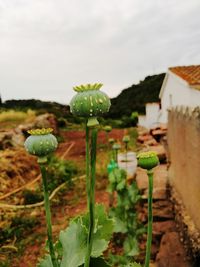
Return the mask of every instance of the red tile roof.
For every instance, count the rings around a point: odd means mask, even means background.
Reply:
[[[195,87],[197,86],[199,89],[200,83],[200,65],[190,65],[192,66],[187,66],[173,67],[169,68],[169,70],[186,81],[190,86]]]

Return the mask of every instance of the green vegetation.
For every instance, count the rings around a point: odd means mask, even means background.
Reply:
[[[43,195],[41,191],[37,190],[33,191],[35,190],[24,189],[26,190],[23,190],[22,195],[24,199],[24,203],[25,205],[37,203],[43,201]]]
[[[136,85],[132,85],[132,86],[124,90],[115,98],[111,99],[111,106],[109,114],[107,117],[112,118],[120,118],[125,115],[126,115],[130,116],[133,111],[137,111],[140,113],[144,113],[145,111],[145,104],[149,102],[159,102],[159,94],[165,74],[165,73],[160,74],[151,76],[147,76],[143,81]]]
[[[72,183],[71,181],[72,177],[76,175],[77,173],[77,168],[74,162],[67,160],[63,160],[59,158],[54,155],[53,155],[49,157],[47,169],[48,188],[50,192],[54,190],[56,187],[65,182],[66,182],[70,185]]]
[[[153,179],[154,173],[153,169],[159,164],[159,159],[156,153],[152,151],[147,151],[149,152],[142,152],[138,154],[138,166],[146,170],[148,178],[148,186],[149,184],[148,191],[148,225],[147,236],[146,251],[145,262],[144,267],[149,267],[151,254],[152,237],[153,227]]]
[[[21,216],[17,216],[12,218],[11,222],[8,223],[7,227],[1,230],[0,228],[0,243],[2,243],[8,240],[10,240],[14,239],[14,237],[18,239],[18,241],[24,238],[31,230],[34,227],[38,224],[39,224],[39,220],[38,218]]]
[[[96,110],[91,109],[94,105],[92,99],[95,90],[88,94],[91,106],[89,110],[87,105],[83,110],[82,102],[72,103],[76,107],[75,114],[83,117],[79,118],[70,114],[68,107],[56,103],[44,102],[36,100],[22,101],[18,107],[18,101],[8,101],[0,104],[2,120],[0,116],[0,122],[13,121],[21,122],[38,114],[48,111],[53,113],[57,116],[60,126],[64,128],[75,122],[80,127],[85,126],[86,148],[86,179],[87,213],[81,215],[72,220],[67,228],[60,232],[59,241],[53,245],[51,218],[49,195],[53,190],[63,183],[72,181],[72,177],[77,173],[77,169],[73,163],[58,158],[54,156],[49,156],[49,152],[56,150],[56,145],[52,143],[47,139],[41,140],[41,131],[36,137],[32,138],[32,142],[37,139],[38,150],[27,147],[30,153],[38,156],[38,161],[42,176],[46,216],[49,253],[39,264],[40,267],[50,266],[57,267],[69,266],[74,267],[110,266],[102,256],[103,253],[107,248],[114,229],[113,242],[114,246],[120,245],[124,255],[111,255],[110,262],[113,266],[141,266],[135,263],[130,263],[139,252],[138,238],[145,232],[144,227],[140,225],[137,218],[136,205],[141,197],[136,182],[128,183],[126,171],[118,168],[117,163],[117,154],[120,147],[118,141],[112,146],[115,151],[115,155],[113,162],[114,169],[109,170],[109,193],[116,196],[116,202],[112,201],[112,206],[110,210],[110,217],[108,217],[102,205],[95,205],[95,185],[96,177],[104,174],[103,169],[106,161],[108,161],[109,155],[105,156],[105,150],[101,149],[102,154],[97,158],[96,152],[97,146],[97,135],[98,129],[90,126],[97,125],[97,117],[100,110],[106,112],[109,107],[108,101],[103,110],[99,109],[103,104],[102,95],[97,94],[94,100],[97,105]],[[158,95],[164,74],[148,77],[138,85],[134,85],[124,91],[116,98],[112,100],[115,104],[109,115],[99,120],[104,126],[109,124],[109,126],[103,128],[107,133],[112,130],[113,125],[123,128],[128,127],[129,129],[123,132],[126,134],[124,140],[126,154],[128,149],[128,144],[131,149],[135,149],[136,145],[137,131],[135,127],[138,121],[138,112],[142,112],[146,102],[157,101]],[[19,238],[23,237],[24,232],[29,231],[34,225],[38,223],[34,216],[27,220],[23,217],[14,217],[8,225],[0,234],[0,241],[6,241],[15,237]],[[42,189],[38,188],[35,190],[24,190],[22,194],[25,204],[31,204],[43,200],[41,193]],[[150,215],[148,230],[148,246],[145,267],[149,267],[152,226],[152,209],[150,205],[149,213]],[[82,86],[80,92],[78,89],[78,96],[83,95]],[[30,111],[29,108],[34,106],[37,111]],[[96,166],[96,159],[98,162],[100,175]],[[15,110],[5,110],[12,106]],[[45,147],[40,146],[43,141],[45,141]],[[146,93],[146,89],[148,92],[147,97],[143,97]],[[152,181],[150,188],[152,192]],[[110,145],[115,141],[111,140]],[[89,120],[87,125],[86,118]],[[46,132],[45,135],[50,134]]]
[[[130,115],[132,124],[133,127],[137,126],[138,122],[138,119],[139,113],[135,111],[133,113],[132,111],[131,117]]]
[[[130,139],[129,146],[131,150],[136,151],[137,144],[138,132],[136,127],[132,127],[128,129],[128,134],[130,137]]]
[[[35,112],[32,110],[28,109],[27,112],[22,111],[18,111],[12,110],[2,111],[0,114],[0,123],[3,122],[11,122],[15,121],[19,123],[26,120],[30,120],[35,118]]]
[[[109,185],[108,190],[112,195],[115,191],[117,194],[117,201],[115,206],[110,209],[110,214],[114,219],[115,223],[114,232],[120,234],[123,247],[123,256],[116,255],[111,255],[110,259],[112,263],[112,266],[121,266],[121,264],[125,264],[131,261],[133,257],[139,254],[139,249],[138,240],[141,235],[147,231],[139,222],[137,217],[136,206],[137,202],[142,198],[137,187],[136,182],[133,182],[129,185],[126,178],[126,171],[122,169],[116,168],[109,173]]]
[[[145,104],[148,102],[159,102],[159,93],[165,74],[165,73],[156,75],[148,76],[142,81],[139,84],[133,85],[128,88],[124,90],[115,98],[111,99],[111,106],[110,111],[99,120],[100,124],[105,125],[107,124],[112,126],[114,128],[121,128],[135,126],[137,122],[137,117],[133,116],[138,113],[143,114],[145,111]],[[3,111],[10,109],[21,111],[26,111],[29,109],[35,110],[37,115],[42,114],[47,112],[55,114],[58,119],[60,127],[68,127],[72,123],[83,125],[85,122],[85,118],[70,114],[70,107],[66,105],[58,104],[60,103],[31,99],[29,100],[8,100],[3,103],[0,103],[0,110]]]

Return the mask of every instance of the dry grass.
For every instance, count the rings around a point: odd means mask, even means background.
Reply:
[[[36,116],[34,111],[33,110],[29,110],[26,112],[20,111],[8,110],[10,111],[5,111],[1,112],[0,117],[0,123],[5,122],[20,122],[33,120],[35,117]]]
[[[27,182],[33,179],[38,175],[39,171],[36,160],[35,158],[27,154],[25,150],[24,149],[20,149],[12,150],[6,149],[8,150],[0,151],[0,186],[1,184],[0,192],[0,196],[1,196],[12,190],[21,186]]]

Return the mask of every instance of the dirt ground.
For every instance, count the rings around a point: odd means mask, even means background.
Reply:
[[[157,267],[192,267],[186,261],[182,262],[185,254],[182,245],[179,241],[179,236],[176,230],[174,219],[173,206],[169,211],[169,207],[172,203],[167,202],[168,195],[163,193],[161,185],[161,180],[159,174],[158,185],[160,192],[156,192],[158,200],[154,199],[154,215],[156,215],[156,219],[154,223],[154,229],[152,251],[154,262],[152,266]],[[84,178],[75,182],[73,186],[59,193],[51,202],[52,210],[53,236],[56,241],[60,231],[68,225],[70,218],[83,213],[86,209],[85,179]],[[26,237],[20,244],[18,253],[11,251],[3,255],[11,260],[10,265],[2,265],[12,267],[35,267],[39,257],[45,254],[46,230],[45,215],[43,207],[28,210],[29,215],[37,218],[41,222],[31,232],[27,233]],[[84,131],[62,131],[63,142],[58,145],[57,155],[62,158],[75,161],[78,167],[84,170],[85,162],[85,136]],[[106,191],[107,183],[105,154],[106,138],[106,133],[100,130],[98,137],[97,175],[96,194],[96,203],[103,203],[107,208],[109,204],[109,197]],[[127,132],[122,129],[115,129],[109,134],[109,138],[113,138],[117,141],[121,141],[123,137]],[[147,202],[145,197],[142,202],[139,215],[144,223],[146,223],[147,213]],[[146,192],[146,181],[141,174],[137,174],[138,180],[142,182],[138,184],[145,196]],[[13,244],[17,247],[19,243],[15,240]],[[14,200],[14,195],[7,200]],[[163,172],[163,166],[159,166],[160,170]],[[168,263],[169,259],[168,255],[170,255],[170,264]],[[28,178],[26,182],[31,182]],[[21,186],[19,183],[15,186]],[[145,248],[145,239],[143,244]],[[1,252],[0,254],[0,262],[1,260]],[[155,183],[156,186],[156,178]]]
[[[56,241],[58,237],[59,232],[67,226],[70,218],[82,213],[86,210],[85,180],[83,179],[78,181],[70,188],[59,194],[52,202],[52,213],[53,235]],[[20,246],[20,253],[6,252],[6,257],[11,260],[9,267],[35,267],[39,257],[45,254],[45,250],[44,250],[46,239],[46,231],[45,214],[43,208],[39,206],[39,208],[32,209],[27,213],[39,219],[40,223],[32,231],[30,236],[29,232],[26,239]],[[75,161],[78,167],[84,168],[85,160],[85,135],[84,131],[63,131],[62,134],[63,138],[63,142],[59,144],[56,154],[62,158]],[[106,191],[107,179],[105,176],[99,180],[97,176],[96,195],[96,203],[102,203],[108,208],[109,197]],[[101,151],[105,148],[106,140],[106,132],[100,131],[98,135],[98,155],[97,160],[100,166],[101,165]],[[109,138],[113,138],[117,141],[121,141],[125,133],[124,129],[115,129],[109,134]],[[13,196],[3,199],[11,204],[15,193]],[[21,184],[17,183],[16,188],[10,188],[11,191],[23,186],[25,181]],[[18,244],[16,239],[14,246]],[[26,182],[31,182],[28,178]],[[106,160],[103,157],[102,162]],[[38,168],[37,173],[38,175]]]

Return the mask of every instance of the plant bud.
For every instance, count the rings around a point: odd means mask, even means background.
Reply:
[[[108,125],[104,127],[103,130],[108,133],[112,131],[112,127]]]
[[[112,145],[113,145],[115,141],[114,138],[109,138],[108,142]]]
[[[144,169],[149,170],[150,170],[155,167],[159,164],[159,159],[156,152],[150,151],[146,152],[143,152],[139,153],[137,157],[138,159],[138,166]]]
[[[129,143],[130,141],[130,136],[129,135],[125,135],[122,140],[124,143]]]
[[[54,130],[50,128],[47,129],[43,128],[41,129],[29,130],[28,133],[31,134],[26,140],[24,144],[25,148],[26,148],[27,152],[33,155],[40,157],[44,157],[48,155],[50,153],[56,150],[58,143],[56,137],[52,134],[50,133]]]
[[[109,97],[103,92],[102,93],[99,89],[103,86],[102,85],[102,84],[95,83],[97,84],[90,84],[77,86],[73,88],[77,93],[72,99],[70,103],[70,111],[75,115],[84,117],[88,118],[88,123],[86,124],[90,127],[95,126],[99,124],[97,117],[101,117],[103,114],[108,112],[111,104],[110,101]]]
[[[121,145],[117,143],[115,143],[112,147],[113,150],[117,150],[121,149]]]

